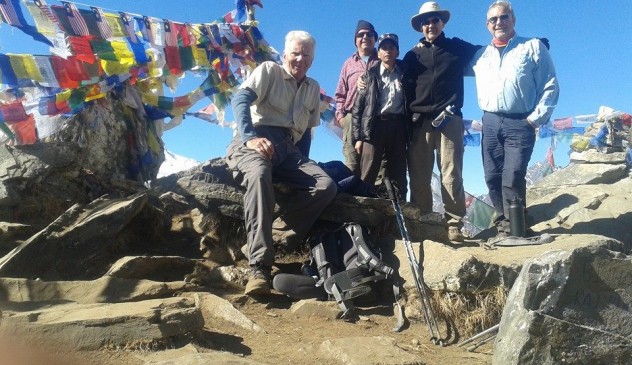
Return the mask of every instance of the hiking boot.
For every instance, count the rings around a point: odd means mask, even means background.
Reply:
[[[262,265],[253,265],[250,274],[244,293],[246,295],[265,295],[270,294],[271,286],[271,268],[266,267]]]
[[[452,242],[464,242],[464,238],[465,239],[458,226],[449,226],[448,229],[448,239]]]

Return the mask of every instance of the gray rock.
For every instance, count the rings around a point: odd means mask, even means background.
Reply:
[[[104,197],[96,200],[85,206],[75,205],[47,227],[16,248],[0,260],[0,276],[35,278],[46,280],[94,277],[99,277],[107,270],[115,243],[123,238],[121,232],[145,207],[148,199],[147,194],[141,193],[124,199],[108,199]]]
[[[572,164],[565,168],[547,176],[535,186],[530,188],[528,194],[527,205],[530,205],[530,198],[537,198],[545,196],[560,189],[567,189],[571,187],[583,185],[608,184],[614,183],[626,177],[628,173],[627,165],[623,164],[614,164]]]
[[[625,178],[609,184],[602,184],[571,186],[558,186],[554,189],[547,188],[548,193],[540,196],[539,188],[529,189],[529,213],[533,218],[535,223],[532,227],[535,231],[553,234],[599,234],[619,240],[627,246],[627,250],[632,249],[632,219],[632,179]]]
[[[173,281],[184,280],[186,276],[194,272],[196,266],[202,264],[194,260],[188,258],[177,256],[127,256],[120,259],[112,265],[105,275],[108,276],[127,279],[146,279],[156,281]]]
[[[155,182],[154,187],[159,193],[171,191],[183,196],[201,206],[205,211],[214,212],[243,221],[243,188],[234,180],[223,159],[214,159],[191,170],[159,179]],[[358,197],[342,193],[321,213],[320,220],[343,223],[354,222],[399,235],[400,233],[396,223],[395,212],[390,200]],[[411,204],[401,203],[410,237],[416,240],[430,239],[447,242],[447,230],[445,222],[439,213],[421,214],[419,208]],[[287,198],[288,190],[281,184],[276,184],[277,200],[281,206]]]
[[[591,149],[581,152],[572,152],[570,155],[570,161],[580,163],[590,163],[595,164],[595,163],[618,164],[625,164],[625,152],[603,153],[593,149]]]
[[[212,323],[214,318],[218,318],[231,323],[241,328],[254,332],[265,332],[260,326],[248,318],[228,301],[215,295],[208,293],[186,293],[182,296],[190,297],[194,300],[197,307],[200,308],[205,319],[205,323],[208,327]]]
[[[572,250],[556,250],[547,252],[526,263],[510,293],[504,310],[495,345],[493,363],[499,365],[524,364],[629,364],[632,354],[632,314],[630,310],[632,303],[632,258],[600,247],[591,246]]]
[[[547,244],[510,247],[499,247],[493,250],[488,250],[478,246],[459,245],[449,246],[428,240],[424,241],[424,280],[427,286],[432,290],[455,292],[459,293],[480,291],[490,289],[499,286],[510,289],[521,271],[523,262],[551,250],[572,250],[578,248],[596,246],[623,253],[628,251],[627,246],[616,240],[596,235],[563,235],[555,237],[553,242]],[[412,276],[403,242],[396,241],[395,255],[398,263],[389,263],[398,268],[400,275],[405,281],[404,287],[415,292],[414,281]],[[419,260],[419,242],[412,242],[416,258]]]
[[[156,357],[161,358],[159,359],[146,361],[144,364],[149,365],[205,365],[209,364],[218,365],[265,365],[267,364],[247,359],[227,352],[213,351],[208,352],[191,354],[185,354],[176,358],[166,359],[162,359],[163,353]],[[176,350],[170,350],[164,352],[174,351]]]
[[[4,317],[0,326],[0,332],[14,334],[34,340],[41,339],[58,344],[64,348],[74,350],[94,350],[105,347],[134,347],[142,344],[159,343],[168,343],[171,337],[183,336],[192,332],[202,330],[204,320],[200,311],[191,300],[177,297],[173,298],[149,300],[131,303],[103,304],[69,304],[25,312],[15,313],[11,316]]]
[[[196,286],[181,281],[173,282],[158,282],[147,280],[124,279],[106,276],[92,281],[46,281],[15,278],[0,278],[0,308],[24,307],[20,304],[47,302],[57,303],[61,302],[92,303],[111,303],[170,297],[179,292],[191,289]]]
[[[329,358],[338,363],[348,365],[423,365],[424,363],[419,355],[414,355],[405,351],[396,345],[395,339],[388,337],[380,336],[378,337],[351,337],[327,340],[320,345],[320,350],[323,356]]]
[[[338,318],[341,313],[341,310],[335,301],[318,301],[314,299],[308,300],[301,300],[293,304],[290,308],[290,312],[294,315],[300,317],[314,317],[321,318],[324,320],[334,320]]]

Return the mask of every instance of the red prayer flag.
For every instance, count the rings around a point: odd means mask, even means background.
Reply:
[[[188,96],[178,96],[174,98],[174,107],[185,107],[191,104],[189,99]]]
[[[165,51],[165,56],[166,62],[170,72],[175,75],[182,72],[182,68],[180,58],[179,48],[177,47],[166,46],[164,49]]]
[[[17,101],[8,104],[0,105],[1,120],[9,124],[25,121],[28,117],[21,101]]]
[[[572,117],[565,117],[567,118],[563,118],[555,119],[553,122],[553,126],[554,128],[559,130],[568,129],[572,128]]]
[[[546,154],[546,159],[548,163],[551,168],[555,168],[555,164],[553,152],[553,148],[551,147],[549,147]]]
[[[37,135],[35,126],[35,122],[32,114],[29,114],[26,120],[10,125],[15,135],[18,144],[34,144],[37,140]]]
[[[70,78],[65,68],[65,64],[64,59],[55,55],[51,55],[51,63],[56,76],[57,82],[61,88],[75,88],[79,86],[78,82]]]
[[[91,46],[90,40],[95,37],[91,36],[68,36],[68,40],[70,44],[72,50],[76,58],[81,61],[92,64],[96,61],[93,50]]]

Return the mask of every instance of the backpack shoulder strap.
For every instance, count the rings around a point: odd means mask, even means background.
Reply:
[[[376,275],[366,279],[374,281],[391,277],[393,282],[394,308],[397,318],[396,324],[391,331],[398,332],[402,330],[405,324],[405,320],[403,308],[400,302],[401,296],[400,290],[402,281],[397,271],[384,263],[369,247],[364,238],[362,226],[356,223],[349,223],[345,225],[345,229],[352,239],[357,251],[358,266],[363,266],[382,275]]]
[[[345,225],[345,229],[351,238],[358,253],[357,260],[359,265],[386,275],[386,277],[393,276],[395,272],[392,268],[384,263],[378,256],[373,253],[367,244],[364,237],[362,226],[356,223],[349,223]]]

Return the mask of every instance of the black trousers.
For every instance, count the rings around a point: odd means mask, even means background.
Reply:
[[[491,113],[485,112],[482,119],[483,123],[482,138],[482,158],[485,175],[485,180],[489,191],[489,195],[496,212],[496,222],[506,226],[501,221],[508,221],[509,215],[507,202],[515,196],[523,201],[524,206],[526,206],[526,176],[528,165],[535,145],[535,129],[522,118],[514,118]]]
[[[386,160],[385,167],[385,173],[399,189],[401,197],[405,199],[407,192],[406,162],[407,152],[407,129],[405,117],[398,115],[383,119],[378,119],[374,121],[371,133],[371,141],[363,141],[362,151],[360,160],[361,170],[361,178],[366,184],[374,185],[379,173],[382,159]]]

